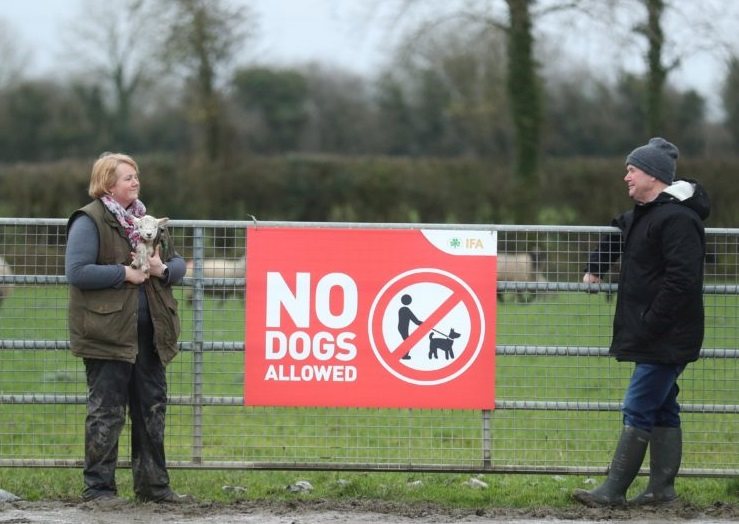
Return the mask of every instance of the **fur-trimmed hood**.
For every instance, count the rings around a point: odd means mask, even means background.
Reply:
[[[672,185],[668,186],[658,198],[665,197],[678,201],[696,212],[704,222],[710,214],[710,200],[708,195],[702,185],[695,180],[689,179],[683,179],[674,182]]]

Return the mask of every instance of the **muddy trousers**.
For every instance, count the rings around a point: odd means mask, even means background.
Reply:
[[[88,388],[87,416],[85,423],[85,435],[84,498],[89,499],[117,493],[115,471],[118,458],[119,438],[124,425],[128,406],[131,423],[131,457],[134,493],[141,500],[158,500],[170,494],[169,482],[164,449],[164,437],[167,389],[165,370],[153,346],[153,327],[139,322],[139,352],[135,364],[112,360],[84,359]]]

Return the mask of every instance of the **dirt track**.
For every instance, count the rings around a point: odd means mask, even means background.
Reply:
[[[606,521],[610,523],[651,524],[686,521],[698,524],[713,524],[739,521],[739,507],[720,504],[701,510],[686,504],[678,504],[671,507],[647,510],[574,508],[564,509],[542,508],[524,510],[497,508],[487,508],[479,510],[445,510],[429,504],[408,506],[376,501],[357,500],[349,502],[305,502],[285,503],[243,502],[225,505],[197,503],[174,507],[165,505],[126,503],[106,507],[91,503],[39,502],[16,502],[0,504],[0,524],[71,523],[77,524],[188,523],[249,524],[322,524],[351,522],[360,524],[459,523],[488,523],[511,522],[519,524],[576,522],[582,524]]]

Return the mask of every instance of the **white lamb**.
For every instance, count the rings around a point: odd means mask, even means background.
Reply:
[[[147,274],[149,273],[149,259],[154,253],[160,230],[169,221],[168,217],[158,219],[149,215],[145,215],[139,218],[134,217],[134,225],[141,239],[135,250],[135,255],[131,264],[134,269],[140,269]]]

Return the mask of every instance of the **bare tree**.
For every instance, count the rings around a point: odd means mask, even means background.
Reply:
[[[674,0],[583,0],[579,13],[591,23],[586,36],[595,47],[594,39],[599,41],[606,54],[604,60],[615,63],[617,68],[632,69],[634,62],[643,66],[643,71],[638,72],[639,77],[644,79],[646,87],[643,103],[644,117],[643,133],[646,137],[665,133],[669,127],[666,112],[668,79],[692,58],[700,55],[720,61],[726,60],[732,54],[735,41],[736,25],[739,21],[739,3],[718,1],[686,2]]]
[[[584,10],[597,24],[606,23],[613,37],[618,43],[621,50],[628,50],[633,44],[633,35],[641,36],[646,47],[644,54],[644,62],[646,70],[644,74],[646,87],[644,105],[645,119],[644,128],[648,137],[663,134],[665,130],[664,111],[664,93],[667,76],[679,63],[678,57],[670,59],[666,57],[667,40],[663,29],[665,13],[669,6],[664,0],[628,0],[624,1],[610,0],[596,0],[588,3],[589,10]],[[622,26],[616,21],[623,17],[631,22]]]
[[[639,27],[648,42],[647,61],[648,66],[647,75],[647,128],[649,136],[655,136],[663,133],[664,125],[663,107],[664,103],[664,89],[668,68],[663,63],[663,55],[664,35],[662,24],[665,8],[664,0],[645,0],[645,5],[647,12],[646,24]]]
[[[381,104],[384,137],[388,140],[395,139],[396,143],[389,142],[390,149],[411,154],[454,155],[458,154],[491,157],[498,157],[509,154],[511,139],[509,130],[511,126],[506,81],[506,44],[502,33],[490,31],[480,26],[473,27],[461,20],[451,20],[443,25],[411,34],[402,42],[395,60],[387,69],[378,85]]]
[[[507,49],[507,77],[508,95],[515,136],[515,169],[517,186],[521,203],[517,209],[519,213],[518,220],[530,217],[529,203],[538,186],[538,167],[541,145],[541,130],[543,125],[542,90],[535,53],[536,43],[534,25],[536,19],[552,11],[560,11],[579,6],[584,0],[459,0],[450,9],[448,2],[440,15],[427,15],[436,23],[442,23],[444,18],[454,17],[465,21],[471,26],[482,26],[492,31],[501,31],[506,35]],[[428,7],[428,3],[417,0],[394,0],[401,5],[400,16],[407,16],[413,7]]]
[[[141,102],[137,98],[145,86],[150,85],[155,76],[156,64],[149,56],[149,50],[155,38],[157,29],[152,11],[153,0],[109,0],[105,2],[94,0],[85,0],[79,13],[73,21],[65,37],[70,64],[88,78],[87,83],[100,84],[106,101],[110,108],[109,125],[111,137],[116,146],[125,150],[135,146],[135,136],[132,126],[132,120],[136,104]]]
[[[535,0],[506,0],[509,20],[505,28],[508,44],[508,92],[512,107],[512,115],[516,132],[517,172],[525,184],[530,184],[537,173],[541,134],[543,120],[541,88],[534,56],[534,37],[531,7]]]
[[[29,50],[23,47],[19,36],[12,26],[4,19],[0,18],[0,55],[2,58],[0,61],[0,89],[3,89],[20,81],[23,76],[25,69],[31,55]]]
[[[430,26],[454,18],[461,20],[470,27],[483,27],[490,31],[502,32],[506,37],[508,99],[515,133],[515,169],[518,181],[529,187],[537,175],[542,121],[541,88],[537,70],[537,64],[534,56],[535,40],[533,28],[535,13],[531,11],[537,0],[463,0],[444,10],[441,15],[425,15],[432,17],[422,30],[426,30]],[[426,3],[417,0],[399,0],[402,8],[400,16],[407,16],[411,9]]]
[[[726,114],[725,125],[731,136],[735,147],[739,147],[739,57],[735,56],[729,60],[727,73],[722,90],[722,100]]]
[[[202,132],[203,150],[207,159],[213,162],[224,155],[224,115],[218,83],[250,34],[251,11],[246,6],[236,6],[223,0],[173,0],[163,5],[160,20],[166,28],[161,55],[170,70],[181,73],[186,79],[193,97],[192,119]]]

